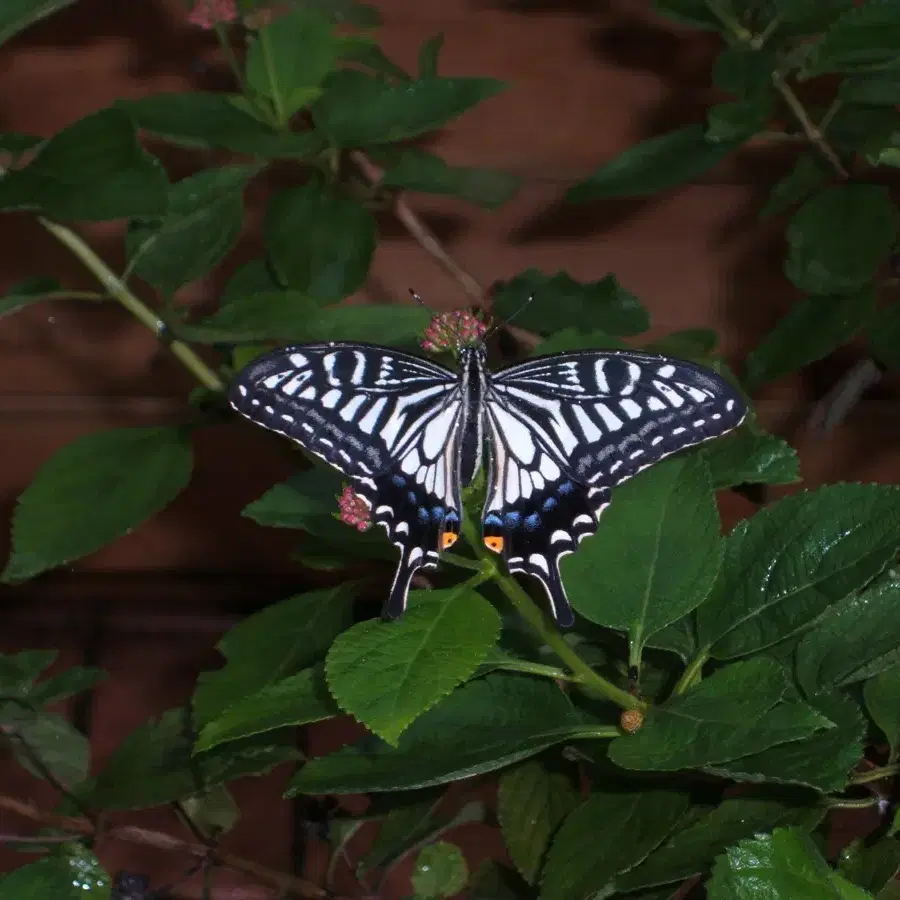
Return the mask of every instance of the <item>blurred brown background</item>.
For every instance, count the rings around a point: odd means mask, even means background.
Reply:
[[[685,327],[715,327],[730,361],[740,361],[795,295],[782,273],[784,219],[759,223],[756,214],[771,187],[789,168],[795,150],[752,145],[700,180],[660,196],[606,201],[562,211],[557,202],[568,186],[640,139],[701,119],[714,96],[708,72],[720,45],[717,37],[679,28],[652,15],[649,0],[497,3],[475,0],[376,0],[385,22],[379,34],[386,54],[411,69],[424,39],[443,31],[442,74],[495,76],[510,87],[445,129],[430,146],[452,164],[500,167],[525,177],[520,195],[495,214],[442,198],[412,195],[410,201],[460,264],[485,286],[532,266],[590,281],[612,272],[651,309],[657,334]],[[111,680],[75,712],[90,730],[99,763],[135,725],[185,699],[200,669],[217,664],[213,643],[240,614],[304,586],[288,564],[289,535],[255,526],[239,511],[289,470],[260,431],[234,424],[201,435],[192,486],[170,509],[93,557],[22,588],[2,588],[2,650],[61,645],[61,666],[84,660],[111,670]],[[0,322],[0,500],[5,518],[38,466],[67,441],[100,428],[174,421],[181,415],[191,378],[142,327],[117,307],[65,303],[35,306]],[[83,0],[0,48],[0,129],[47,135],[112,101],[166,90],[229,89],[213,36],[187,25],[179,0]],[[800,450],[807,485],[836,480],[897,480],[900,468],[895,379],[880,384],[826,443],[791,433]],[[303,841],[298,809],[279,800],[285,773],[236,787],[245,815],[228,848],[276,868],[287,869]],[[380,246],[364,297],[405,299],[412,286],[435,307],[462,306],[465,295],[397,224],[384,219]],[[69,288],[94,288],[79,264],[24,214],[0,217],[0,291],[29,274],[54,274]],[[758,405],[763,421],[776,429],[801,420],[855,356],[843,356],[767,388]],[[184,292],[190,302],[209,305],[234,267],[260,251],[258,227],[266,183],[249,191],[246,240],[221,271]],[[112,844],[101,848],[105,863],[174,879],[185,862],[156,851]],[[101,255],[120,271],[123,264],[119,224],[85,229]],[[5,771],[0,789],[47,803],[47,795],[35,780]],[[199,158],[156,146],[176,178],[188,174]],[[463,839],[483,856],[500,848],[474,825]],[[220,897],[270,897],[236,877],[218,876],[217,884],[245,885]],[[751,508],[732,496],[723,511],[729,524]],[[157,810],[140,818],[151,827],[173,827],[169,813]],[[310,749],[334,743],[334,733],[315,734]],[[0,831],[15,831],[17,823],[0,813]]]

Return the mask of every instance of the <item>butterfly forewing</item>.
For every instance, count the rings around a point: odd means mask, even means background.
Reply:
[[[230,388],[229,399],[234,408],[252,421],[292,439],[351,478],[354,489],[370,507],[374,522],[383,526],[402,554],[385,613],[396,617],[404,608],[411,578],[418,568],[436,566],[438,550],[458,533],[460,518],[458,452],[462,399],[457,375],[444,367],[413,356],[377,346],[353,343],[292,346],[269,353],[243,369]]]
[[[573,551],[582,539],[596,531],[598,517],[610,500],[612,488],[672,453],[724,434],[742,423],[746,410],[740,394],[724,380],[706,369],[684,361],[624,351],[567,353],[534,359],[488,376],[485,403],[492,443],[492,466],[483,524],[486,544],[506,556],[510,570],[529,573],[543,582],[559,623],[570,625],[573,619],[559,574],[559,558]]]

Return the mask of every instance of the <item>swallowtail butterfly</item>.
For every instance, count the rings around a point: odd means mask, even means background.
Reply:
[[[726,433],[740,425],[747,411],[739,393],[716,374],[690,362],[631,351],[576,351],[538,357],[492,372],[487,367],[483,342],[459,347],[459,371],[417,356],[373,344],[339,342],[288,346],[257,358],[239,373],[228,392],[232,406],[251,421],[291,438],[344,473],[401,554],[384,615],[392,619],[403,613],[412,576],[418,569],[436,567],[440,553],[457,541],[462,513],[461,489],[472,481],[487,449],[488,484],[482,523],[484,545],[503,556],[510,571],[534,575],[545,587],[558,625],[568,627],[575,621],[560,577],[559,561],[595,530],[615,486],[675,452]]]

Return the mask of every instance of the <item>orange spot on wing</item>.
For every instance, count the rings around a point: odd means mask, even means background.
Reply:
[[[489,536],[484,538],[484,545],[490,550],[496,553],[501,553],[504,546],[504,538],[500,536]]]
[[[445,550],[454,545],[458,539],[458,534],[447,531],[443,533],[441,540],[441,548]]]

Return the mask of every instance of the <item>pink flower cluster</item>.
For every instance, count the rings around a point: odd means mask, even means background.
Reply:
[[[454,351],[460,347],[479,343],[487,330],[487,325],[467,310],[457,310],[435,316],[424,333],[421,345],[426,352]]]
[[[211,29],[218,24],[226,24],[236,21],[239,17],[239,12],[237,7],[236,0],[196,0],[187,20],[192,24],[205,29]]]
[[[338,505],[340,512],[340,520],[362,532],[367,531],[371,526],[370,510],[365,502],[350,486],[346,486],[338,501]]]

